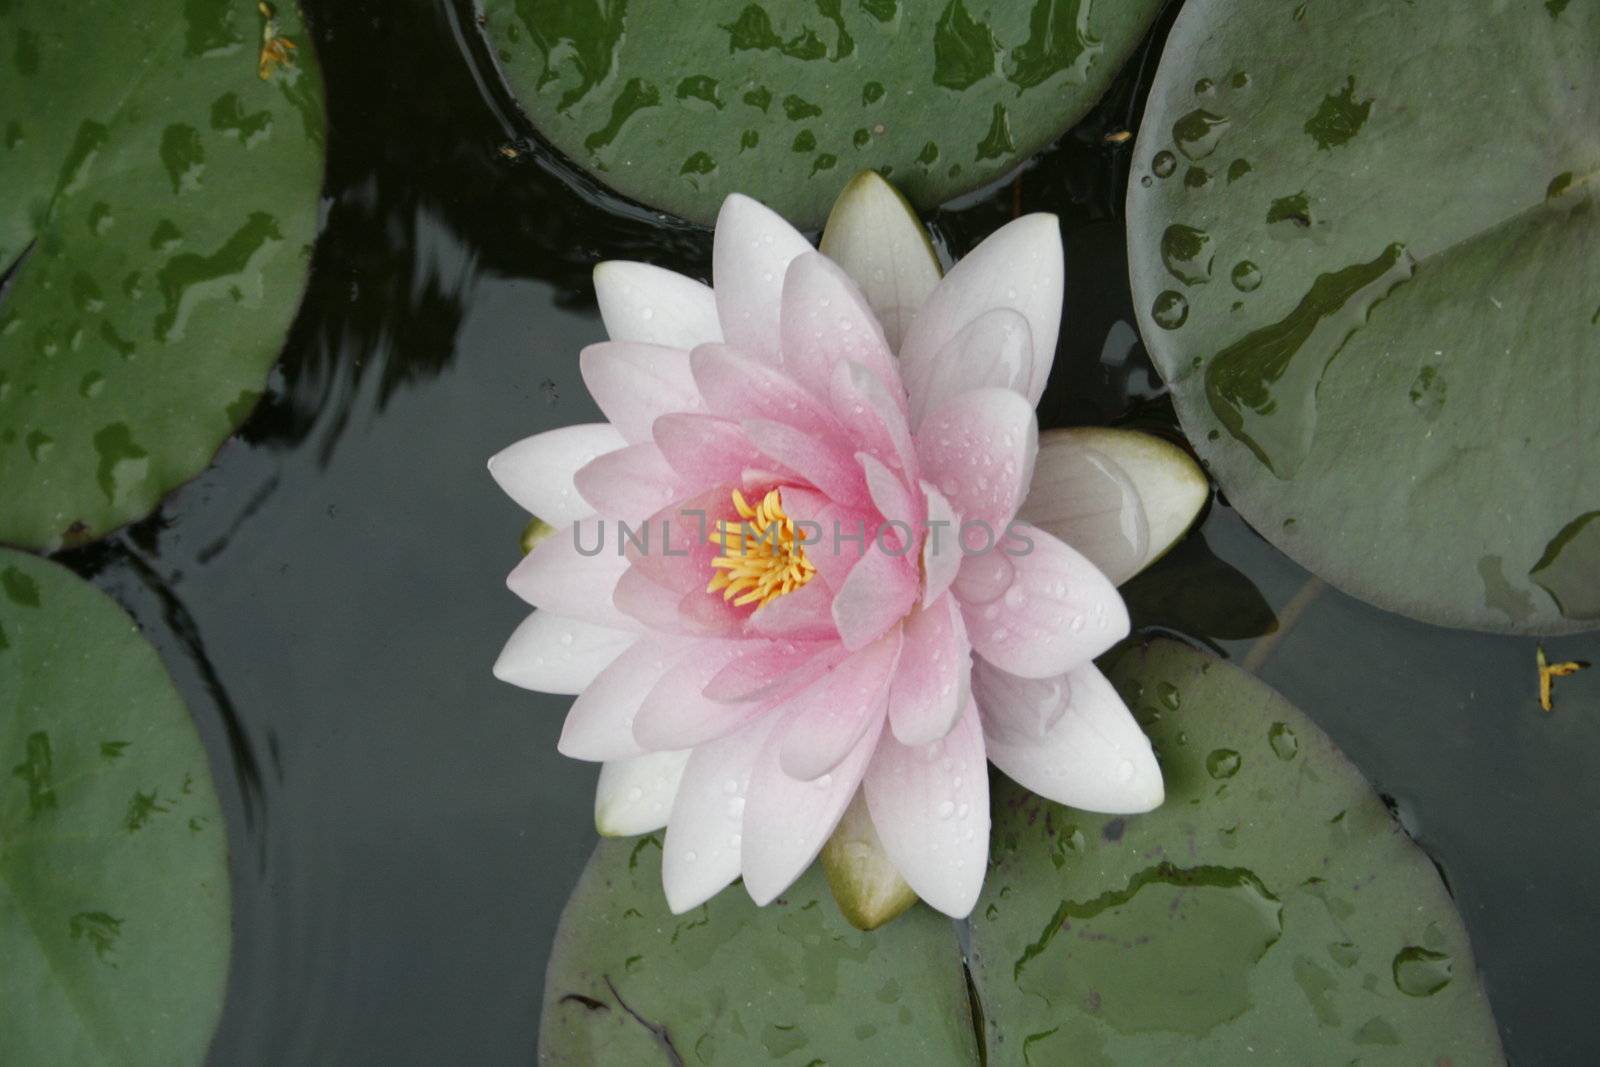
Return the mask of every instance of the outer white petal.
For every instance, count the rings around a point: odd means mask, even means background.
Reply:
[[[569,426],[528,437],[504,449],[489,459],[488,468],[493,478],[508,495],[527,511],[554,527],[562,527],[595,513],[574,487],[574,474],[597,457],[621,448],[626,444],[620,432],[607,422]]]
[[[616,525],[601,519],[584,519],[540,540],[507,577],[507,586],[528,604],[560,615],[621,629],[638,630],[639,623],[616,608],[612,598],[618,582],[631,564],[617,549]],[[586,555],[597,543],[602,546],[598,552]]]
[[[775,212],[747,196],[732,194],[723,203],[716,223],[713,251],[713,279],[717,312],[725,341],[733,347],[774,364],[779,355],[781,294],[788,263],[797,256],[812,251],[811,244]]]
[[[498,679],[527,689],[558,694],[578,694],[592,682],[596,676],[638,639],[637,634],[537,611],[528,616],[514,631],[494,665],[493,672]]]
[[[614,341],[634,341],[685,349],[722,339],[714,295],[708,286],[673,272],[647,264],[627,261],[608,261],[595,265],[593,279],[600,312],[609,337]]]
[[[946,738],[919,747],[906,747],[887,734],[882,739],[863,783],[869,810],[887,855],[918,896],[938,910],[955,918],[964,918],[974,906],[983,884],[989,844],[989,802],[985,748],[976,708],[970,701],[964,714]]]
[[[808,783],[789,778],[779,766],[780,730],[767,740],[752,772],[741,851],[741,865],[746,890],[758,905],[768,904],[802,874],[827,841],[856,792],[883,728],[881,716],[841,764],[828,774]]]
[[[1033,376],[1033,344],[1027,320],[1021,313],[1010,308],[996,308],[981,314],[956,333],[936,354],[921,386],[912,394],[910,414],[913,428],[918,427],[925,416],[961,393],[990,386],[1005,388],[1026,396]]]
[[[883,328],[891,351],[897,351],[914,316],[940,280],[939,264],[926,230],[905,198],[875,171],[859,173],[842,191],[831,210],[820,243],[820,250],[842,267],[859,286]]]
[[[1029,742],[997,728],[997,714],[981,706],[988,758],[1014,781],[1046,798],[1087,811],[1127,814],[1145,812],[1160,806],[1165,796],[1159,767],[1149,742],[1117,693],[1097,668],[1090,664],[1069,672],[1070,696],[1065,711],[1040,740]]]
[[[927,300],[906,335],[900,349],[902,369],[916,411],[918,392],[927,386],[937,354],[960,331],[980,315],[995,308],[1012,308],[1028,319],[1034,356],[1026,396],[1031,404],[1037,404],[1052,364],[1060,323],[1064,292],[1064,266],[1058,219],[1050,214],[1031,214],[1015,220],[994,233],[951,269]]]
[[[1048,431],[1041,435],[1039,452],[1029,493],[1017,517],[1058,537],[1086,556],[1117,585],[1125,582],[1161,556],[1186,533],[1209,498],[1209,484],[1200,466],[1183,450],[1159,437],[1124,429],[1086,428]]]
[[[689,758],[668,825],[662,860],[663,884],[670,909],[675,913],[687,911],[715,895],[739,875],[745,802],[754,763],[779,717],[768,716],[724,738],[697,747]]]
[[[690,752],[661,752],[605,763],[602,767],[597,788],[595,808],[596,828],[602,836],[629,836],[651,832],[667,825]]]
[[[631,444],[651,441],[655,419],[670,413],[698,411],[703,405],[690,370],[688,351],[640,343],[606,342],[585,347],[579,355],[580,372],[590,393],[607,418]]]
[[[633,724],[642,703],[661,677],[677,663],[686,646],[650,635],[630,647],[599,673],[569,709],[557,747],[562,754],[575,759],[607,762],[635,757],[646,753],[634,738]]]

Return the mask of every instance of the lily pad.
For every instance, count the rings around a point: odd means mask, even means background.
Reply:
[[[1039,799],[1008,783],[996,788],[991,870],[972,922],[972,977],[987,1020],[989,1062],[1240,1064],[1452,1063],[1458,1067],[1506,1062],[1461,920],[1438,873],[1354,767],[1310,720],[1249,674],[1175,641],[1159,639],[1115,652],[1108,672],[1158,748],[1167,789],[1166,804],[1151,814],[1127,817],[1090,815]]]
[[[0,278],[0,399],[0,540],[43,549],[91,539],[150,512],[165,493],[198,473],[249,412],[265,383],[303,293],[316,228],[323,159],[322,88],[310,41],[292,4],[280,2],[273,17],[242,0],[203,0],[157,7],[118,0],[13,0],[5,6],[7,60],[0,71]]]
[[[0,997],[0,1042],[7,1063],[181,1067],[202,1063],[221,1009],[230,953],[230,895],[224,822],[199,736],[158,657],[128,617],[109,598],[59,566],[28,555],[0,550],[0,959],[4,959],[5,995]]]
[[[836,909],[819,866],[814,868],[776,902],[760,910],[739,889],[728,890],[689,914],[672,916],[660,885],[661,842],[658,834],[633,840],[600,842],[562,916],[546,978],[538,1062],[549,1065],[832,1063],[976,1064],[977,1053],[959,947],[948,920],[921,906],[877,931],[865,933],[850,926]]]
[[[1035,0],[1026,4],[987,0],[818,0],[804,5],[718,0],[693,6],[620,0],[486,0],[486,30],[505,77],[536,128],[560,150],[618,193],[695,221],[709,222],[728,193],[755,195],[802,227],[819,226],[844,180],[863,169],[879,169],[924,209],[1004,175],[1082,117],[1098,100],[1164,5],[1163,0],[1092,4],[1087,0]]]
[[[1584,518],[1600,506],[1600,374],[1600,141],[1590,135],[1600,90],[1600,5],[1521,0],[1503,4],[1283,3],[1272,0],[1197,0],[1186,5],[1173,26],[1140,130],[1128,200],[1130,268],[1142,332],[1188,434],[1233,504],[1263,535],[1318,575],[1373,604],[1431,622],[1510,632],[1549,633],[1587,628],[1600,617],[1600,577]],[[1470,71],[1494,71],[1480,92],[1440,91]]]

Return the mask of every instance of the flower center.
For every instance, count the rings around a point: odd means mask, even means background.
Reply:
[[[783,509],[779,490],[775,488],[768,492],[757,507],[752,508],[737,489],[732,492],[732,500],[741,518],[737,525],[721,519],[709,536],[709,542],[720,546],[721,554],[711,562],[716,571],[707,588],[708,592],[720,592],[737,607],[755,602],[758,607],[804,586],[815,574],[815,567],[806,557],[802,538]]]

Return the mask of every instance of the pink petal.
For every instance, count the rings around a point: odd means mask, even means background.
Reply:
[[[663,586],[653,580],[636,564],[627,570],[618,583],[613,595],[613,604],[622,612],[646,628],[668,633],[705,637],[730,637],[736,635],[744,625],[744,617],[735,609],[721,604],[721,597],[706,593],[702,587],[686,593]],[[701,600],[715,608],[726,607],[726,610],[704,610]]]
[[[488,463],[489,471],[501,488],[524,509],[553,526],[560,527],[593,515],[594,511],[578,492],[573,482],[576,472],[597,457],[624,447],[626,442],[616,428],[605,422],[565,427],[535,435],[510,446],[493,456]]]
[[[640,638],[638,634],[535,611],[514,631],[494,665],[493,674],[499,679],[526,689],[557,694],[578,694],[593,681],[600,672]]]
[[[762,465],[766,460],[750,441],[738,422],[721,417],[702,414],[670,414],[658,418],[653,426],[653,438],[669,466],[688,482],[700,485],[737,485],[745,470]]]
[[[580,354],[580,371],[590,394],[607,418],[631,444],[649,442],[652,438],[652,426],[658,417],[675,412],[695,411],[702,403],[690,369],[688,351],[655,345],[614,341],[585,347]]]
[[[596,459],[577,472],[574,481],[580,493],[602,516],[636,522],[703,487],[689,483],[668,465],[660,450],[652,443],[629,446]]]
[[[1008,308],[997,308],[981,314],[949,340],[926,367],[916,397],[917,406],[911,408],[911,419],[918,425],[927,414],[962,393],[985,387],[1001,387],[1027,397],[1032,368],[1032,343],[1027,321],[1021,314]]]
[[[708,699],[704,694],[705,687],[729,663],[739,655],[743,642],[712,642],[708,641],[695,646],[694,651],[666,672],[641,704],[633,726],[634,737],[645,750],[688,749],[726,735],[749,721],[763,705],[755,702],[732,703]]]
[[[1165,798],[1160,770],[1150,744],[1112,686],[1093,664],[1085,664],[1068,675],[1070,694],[1066,710],[1039,741],[1020,740],[997,720],[1011,715],[981,706],[989,759],[1014,781],[1046,798],[1087,811],[1130,814],[1154,810]]]
[[[748,619],[747,632],[753,636],[762,636],[773,639],[810,640],[836,639],[838,634],[830,612],[834,593],[819,573],[804,586],[788,594],[775,598],[756,610]]]
[[[719,671],[705,687],[704,694],[710,700],[737,702],[768,698],[825,650],[837,647],[826,642],[764,641],[753,640],[744,642],[746,649]]]
[[[647,343],[687,349],[697,344],[722,340],[716,312],[716,301],[711,289],[700,282],[649,264],[626,261],[608,261],[596,265],[593,275],[597,303],[609,337],[614,341]]]
[[[920,494],[913,496],[902,476],[889,468],[870,453],[857,453],[856,458],[863,470],[872,504],[885,521],[902,524],[892,528],[899,535],[898,544],[906,546],[909,552],[920,549],[921,531],[925,517],[923,513],[924,501]]]
[[[1025,497],[1037,451],[1037,425],[1031,405],[1016,393],[995,387],[961,394],[931,413],[918,430],[916,441],[924,478],[936,485],[964,520],[988,523],[996,539]]]
[[[882,720],[879,716],[835,770],[812,781],[798,781],[785,774],[778,762],[783,725],[767,739],[751,775],[742,841],[741,860],[745,889],[759,906],[771,902],[807,868],[834,829],[857,790],[881,732]]]
[[[927,529],[923,543],[921,560],[924,577],[923,605],[929,605],[949,589],[962,565],[963,557],[959,537],[959,518],[944,495],[926,481],[921,486],[927,506]]]
[[[946,738],[925,745],[907,746],[888,736],[881,738],[863,784],[868,808],[887,856],[918,896],[936,909],[956,919],[967,917],[979,895],[987,866],[990,820],[985,746],[975,706],[970,703]]]
[[[713,279],[718,316],[726,342],[774,365],[779,360],[780,340],[779,325],[783,283],[791,259],[812,251],[811,244],[773,211],[744,195],[734,193],[724,201],[716,223],[713,249]]]
[[[808,782],[835,769],[868,730],[876,732],[885,713],[889,687],[903,640],[898,629],[872,645],[857,652],[773,709],[785,719],[780,735],[779,765],[786,776]]]
[[[781,319],[783,366],[818,397],[827,397],[837,361],[847,360],[867,368],[894,395],[902,395],[898,373],[877,319],[855,284],[842,269],[818,252],[800,255],[790,263],[783,285]]]
[[[776,421],[810,434],[835,438],[842,436],[842,429],[825,404],[783,371],[724,345],[703,345],[690,352],[690,364],[695,381],[710,413],[742,421],[754,418]]]
[[[831,410],[858,447],[871,453],[887,465],[896,469],[910,482],[915,482],[919,469],[914,445],[902,403],[903,393],[897,385],[893,394],[882,385],[877,377],[859,364],[841,360],[835,365],[828,393]]]
[[[786,512],[795,523],[797,535],[803,538],[806,555],[831,590],[842,586],[850,571],[865,554],[865,547],[876,523],[870,512],[840,505],[817,490],[794,486],[782,489],[781,499]]]
[[[1018,523],[1013,526],[1013,536],[1000,547],[1001,554],[1020,551],[1023,544],[1032,544],[1026,553],[1006,556],[1015,571],[1004,593],[985,604],[963,603],[964,617],[974,650],[1002,670],[1028,678],[1049,678],[1085,664],[1129,634],[1129,620],[1123,601],[1108,579],[1075,550],[1037,528]]]
[[[841,435],[829,437],[817,435],[780,422],[758,419],[747,419],[742,423],[746,433],[760,451],[782,467],[791,470],[836,502],[851,508],[866,508],[871,502],[863,472],[855,457],[840,444]]]
[[[944,737],[956,723],[969,699],[969,679],[972,668],[971,648],[958,605],[953,597],[945,594],[928,607],[911,613],[904,625],[905,642],[890,692],[889,707],[890,724],[894,737],[904,745],[925,745]]]
[[[876,543],[854,566],[832,601],[832,616],[844,646],[852,650],[863,648],[877,639],[903,618],[917,600],[920,584],[913,557],[909,554],[897,557],[886,553]]]
[[[563,529],[537,544],[507,577],[507,586],[527,603],[557,615],[628,630],[637,630],[639,624],[613,606],[612,593],[629,563],[617,550],[614,524],[602,519],[587,519]]]
[[[996,308],[1013,308],[1028,321],[1034,357],[1025,399],[1031,408],[1041,395],[1054,358],[1064,294],[1064,264],[1058,220],[1053,215],[1033,214],[1018,219],[999,229],[953,267],[925,301],[907,332],[900,350],[902,370],[915,410],[929,410],[918,398],[928,384],[935,359],[948,342],[979,315]]]
[[[645,551],[636,551],[631,543],[627,544],[629,556],[645,577],[680,594],[705,590],[713,572],[711,560],[720,554],[720,547],[708,540],[720,520],[738,523],[738,515],[732,503],[729,488],[723,486],[710,489],[691,498],[668,506],[650,517],[647,523],[651,538]]]
[[[675,914],[684,913],[709,899],[739,876],[746,797],[755,763],[779,719],[769,715],[730,735],[696,748],[688,761],[674,803],[663,848],[662,881],[669,906]]]
[[[578,697],[568,712],[557,747],[559,752],[571,758],[598,761],[622,759],[641,755],[647,750],[634,739],[633,723],[642,702],[658,681],[684,655],[685,643],[652,636],[639,641],[606,667]]]

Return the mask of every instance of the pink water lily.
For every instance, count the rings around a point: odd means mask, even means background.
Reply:
[[[1040,795],[1090,811],[1140,813],[1162,803],[1162,775],[1146,738],[1092,660],[1128,633],[1128,615],[1107,568],[1123,579],[1178,537],[1205,495],[1197,471],[1172,475],[1140,457],[1159,445],[1039,438],[1034,410],[1052,366],[1063,299],[1063,250],[1054,216],[1027,215],[998,230],[941,279],[923,230],[881,178],[864,174],[841,197],[819,252],[776,214],[743,195],[726,200],[715,229],[711,286],[642,263],[602,263],[594,278],[608,340],[581,352],[581,374],[608,422],[554,430],[519,442],[490,460],[492,474],[512,497],[555,528],[510,574],[508,586],[537,609],[511,638],[495,667],[498,677],[533,690],[576,694],[558,747],[568,757],[603,762],[595,812],[602,833],[637,834],[666,827],[662,882],[674,913],[697,906],[738,878],[758,905],[774,900],[812,863],[846,815],[914,894],[950,916],[966,916],[978,898],[988,858],[988,762]]]

